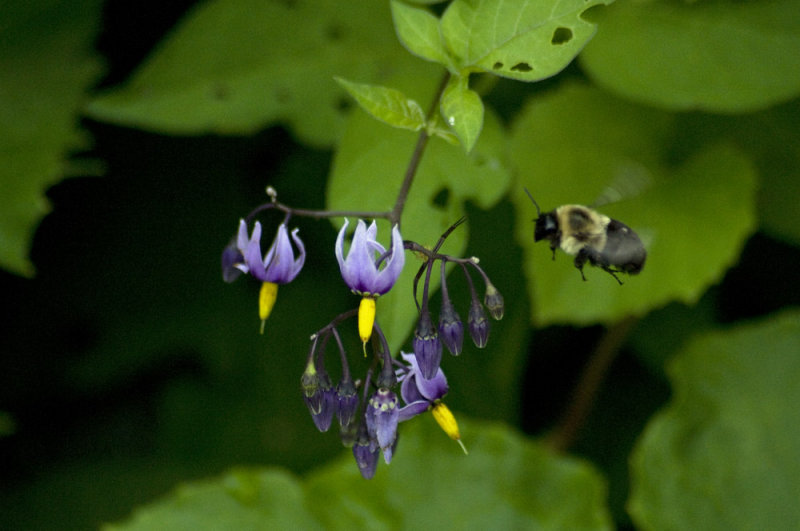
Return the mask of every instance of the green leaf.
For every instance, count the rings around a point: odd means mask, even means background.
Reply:
[[[717,282],[737,257],[744,242],[755,226],[755,171],[751,162],[740,152],[727,144],[700,144],[683,160],[672,160],[672,146],[682,141],[670,115],[611,98],[599,91],[577,85],[564,85],[560,90],[532,101],[518,117],[512,132],[512,161],[520,178],[545,212],[564,204],[592,204],[610,184],[641,181],[652,183],[643,193],[599,210],[629,225],[642,238],[649,255],[641,275],[622,278],[626,285],[620,286],[604,271],[588,266],[584,269],[588,281],[583,283],[571,257],[558,250],[554,261],[546,243],[534,244],[532,219],[536,211],[520,187],[512,196],[517,206],[517,239],[525,251],[533,317],[536,324],[613,322],[628,315],[642,315],[673,300],[694,303],[711,284]]]
[[[392,0],[391,6],[395,30],[399,39],[408,51],[424,59],[441,64],[452,69],[452,60],[448,55],[444,46],[438,18],[422,7],[416,7],[399,0]]]
[[[471,151],[480,134],[483,124],[484,107],[480,96],[475,92],[469,89],[468,76],[453,75],[450,79],[443,93],[440,107],[442,115],[445,121],[456,133],[466,151]]]
[[[510,176],[504,165],[504,135],[498,120],[492,113],[487,113],[483,134],[471,153],[465,157],[463,149],[433,137],[429,140],[403,212],[401,229],[403,237],[427,246],[434,245],[442,233],[465,213],[464,203],[467,199],[484,208],[492,206],[503,196],[510,182]],[[327,191],[328,208],[335,210],[389,211],[393,206],[416,142],[415,136],[402,131],[389,129],[360,113],[354,113],[336,153]],[[412,297],[412,280],[420,263],[409,254],[403,274],[390,292],[377,299],[377,318],[389,341],[392,352],[397,352],[409,333],[418,315]],[[464,251],[468,232],[468,222],[452,232],[441,252],[459,255]],[[378,238],[388,245],[389,223],[379,223]],[[433,274],[432,286],[438,285],[437,275]],[[334,222],[337,229],[341,226],[341,219]],[[446,200],[436,202],[443,193]],[[359,303],[354,296],[353,307]]]
[[[800,358],[797,354],[800,343],[800,312],[793,310],[762,321],[699,336],[672,360],[668,368],[674,391],[672,402],[649,423],[632,457],[631,468],[633,483],[629,511],[640,529],[796,529],[800,524],[800,507],[797,496],[800,491],[800,427]]]
[[[800,27],[796,0],[768,0],[761,2],[621,2],[608,9],[601,21],[602,30],[581,56],[581,64],[596,82],[606,88],[633,100],[671,109],[703,109],[721,112],[744,112],[762,108],[797,96],[800,92]]]
[[[264,2],[260,0],[215,0],[200,4],[159,47],[125,85],[100,96],[89,107],[90,116],[102,120],[171,134],[251,134],[267,126],[279,123],[285,124],[305,142],[328,147],[341,134],[346,114],[347,95],[333,80],[334,75],[388,85],[387,80],[423,76],[435,70],[434,65],[422,64],[399,45],[393,34],[389,9],[384,2],[339,2],[332,0],[309,2]]]
[[[566,67],[592,37],[596,30],[596,26],[582,17],[585,11],[593,6],[608,4],[612,0],[553,0],[546,2],[531,2],[527,0],[513,0],[502,2],[491,0],[453,0],[441,19],[441,32],[459,71],[467,69],[480,70],[504,77],[525,81],[536,81],[554,75]]]
[[[377,119],[395,127],[417,131],[425,125],[425,114],[417,102],[408,98],[404,93],[398,90],[386,87],[352,82],[336,77],[336,81],[347,90],[350,95],[358,102],[360,106]]]
[[[553,454],[540,444],[526,440],[502,425],[461,421],[470,451],[468,457],[440,431],[429,415],[401,425],[402,442],[390,466],[380,463],[375,479],[362,479],[350,452],[335,463],[310,474],[305,481],[271,469],[236,470],[218,479],[187,484],[162,500],[137,510],[128,521],[107,528],[120,530],[163,529],[394,529],[456,528],[461,529],[611,529],[611,523],[605,504],[605,485],[598,473],[587,464],[572,458]]]
[[[130,520],[124,523],[104,526],[108,530],[143,530],[162,529],[177,530],[222,529],[322,529],[309,513],[305,503],[303,490],[297,479],[286,472],[272,469],[260,470],[239,469],[230,472],[218,479],[199,481],[182,485],[166,499],[135,511]]]
[[[4,2],[0,29],[0,109],[0,220],[0,266],[17,274],[29,276],[33,274],[33,266],[28,259],[31,239],[40,220],[51,209],[44,195],[47,188],[63,178],[68,169],[69,152],[87,147],[88,139],[78,127],[78,113],[83,104],[85,92],[97,79],[101,71],[99,60],[90,52],[100,14],[100,1],[89,1],[78,9],[54,0]]]

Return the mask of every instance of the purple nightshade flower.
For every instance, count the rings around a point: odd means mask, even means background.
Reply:
[[[423,378],[430,379],[436,375],[441,361],[442,349],[442,345],[438,333],[431,320],[430,312],[424,308],[417,326],[415,330],[412,343],[414,352]]]
[[[377,226],[374,220],[368,229],[363,220],[359,220],[346,258],[344,258],[344,238],[349,221],[345,218],[345,222],[338,234],[335,246],[335,252],[343,279],[351,290],[362,297],[358,314],[358,323],[359,335],[365,347],[372,334],[376,311],[375,298],[389,291],[396,281],[402,271],[405,259],[403,241],[397,225],[393,226],[391,252],[387,255],[386,249],[376,240]]]
[[[397,376],[401,384],[401,396],[406,405],[399,410],[398,417],[401,422],[427,411],[437,402],[446,395],[449,389],[447,380],[442,370],[438,368],[434,376],[429,379],[424,378],[421,371],[415,355],[401,352],[402,357],[408,366],[397,371]]]
[[[434,418],[445,433],[459,444],[466,454],[466,449],[461,440],[459,429],[455,417],[442,400],[449,389],[446,378],[442,370],[438,369],[434,377],[430,379],[423,378],[415,356],[401,352],[401,356],[409,365],[397,371],[397,375],[401,382],[401,395],[406,405],[399,410],[398,415],[399,421],[404,421],[430,410]]]
[[[397,435],[398,413],[398,402],[396,394],[388,388],[381,387],[372,395],[366,407],[365,417],[367,432],[374,447],[382,450],[386,464],[391,463],[393,447]]]
[[[306,256],[304,244],[297,235],[299,229],[294,229],[291,235],[299,251],[299,256],[295,260],[295,254],[290,241],[287,229],[285,224],[279,225],[277,234],[274,241],[266,255],[262,257],[261,244],[260,240],[262,231],[261,224],[256,220],[249,241],[247,237],[247,224],[241,219],[237,239],[237,247],[244,257],[244,263],[236,266],[240,270],[251,275],[262,282],[268,282],[276,284],[285,284],[291,282],[297,275],[303,267]]]
[[[386,265],[381,270],[376,260],[386,254],[386,249],[376,240],[377,226],[374,220],[368,228],[363,220],[359,220],[352,240],[350,249],[345,259],[343,255],[344,238],[349,221],[345,218],[345,222],[338,234],[335,246],[335,252],[343,279],[350,289],[362,296],[376,296],[384,294],[389,291],[396,281],[402,271],[405,259],[403,241],[397,225],[392,229],[392,242],[391,253],[382,263]]]
[[[291,244],[285,223],[280,225],[274,241],[266,255],[262,257],[261,244],[260,240],[262,231],[260,222],[255,222],[251,237],[247,237],[247,223],[241,219],[236,244],[238,250],[244,258],[243,264],[234,262],[233,266],[243,272],[248,273],[262,282],[259,298],[259,316],[262,322],[261,329],[263,334],[264,324],[271,312],[277,297],[278,285],[292,282],[303,267],[306,256],[304,245],[297,235],[299,229],[293,229],[292,237],[299,251],[299,256],[295,260],[295,254]],[[223,255],[223,272],[225,272],[225,263],[235,257],[232,252],[226,249],[228,256]]]

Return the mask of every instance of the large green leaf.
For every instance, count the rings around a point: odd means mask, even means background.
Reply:
[[[380,83],[391,77],[425,75],[413,69],[420,66],[420,61],[407,53],[395,38],[389,9],[385,2],[354,2],[320,1],[266,2],[259,0],[216,0],[203,3],[192,12],[125,85],[100,96],[89,107],[89,114],[98,119],[163,132],[179,134],[203,134],[207,133],[248,134],[275,123],[287,124],[302,140],[318,145],[330,145],[342,130],[349,96],[334,82],[334,76],[365,82]]]
[[[800,400],[800,312],[793,310],[760,322],[705,334],[693,340],[673,359],[668,368],[675,393],[670,405],[650,422],[633,455],[631,464],[633,483],[629,509],[639,528],[664,530],[703,529],[797,529],[800,525],[800,459],[800,411],[797,406]]]
[[[31,239],[40,219],[49,211],[49,204],[43,195],[47,188],[64,177],[68,170],[67,156],[72,151],[85,147],[89,143],[78,127],[78,111],[82,106],[87,88],[97,79],[101,69],[98,60],[90,51],[100,14],[100,2],[92,0],[76,6],[55,0],[11,1],[3,3],[0,27],[0,190],[0,266],[22,275],[33,275],[33,267],[27,258]]]
[[[431,247],[449,226],[465,214],[464,203],[467,199],[484,208],[490,207],[502,197],[510,183],[510,175],[504,165],[504,135],[498,120],[492,113],[487,113],[483,133],[471,153],[466,155],[461,147],[449,144],[438,138],[430,138],[402,215],[402,236],[406,239]],[[328,185],[328,207],[335,210],[387,211],[392,208],[414,148],[417,136],[406,131],[393,130],[361,113],[354,113],[338,149]],[[412,280],[421,262],[409,255],[401,278],[390,292],[378,299],[378,318],[394,352],[402,345],[417,317],[417,311],[412,298]],[[443,248],[443,252],[458,255],[465,250],[468,231],[468,222],[454,231]],[[379,224],[378,238],[388,245],[389,223]],[[438,271],[433,272],[433,285],[438,285]],[[483,290],[477,277],[478,289]],[[337,228],[342,220],[336,220]]]
[[[128,521],[108,528],[125,530],[146,529],[274,529],[278,528],[327,529],[411,529],[432,528],[483,529],[609,529],[611,525],[605,502],[605,484],[596,471],[586,464],[569,457],[556,456],[539,444],[525,440],[502,425],[462,421],[462,430],[468,441],[470,453],[467,457],[428,417],[401,425],[402,438],[391,466],[380,463],[376,477],[369,481],[362,479],[351,454],[301,480],[274,469],[235,470],[218,479],[186,484],[166,498],[136,511]]]
[[[672,161],[670,148],[678,135],[670,115],[632,105],[609,97],[600,91],[577,85],[567,85],[530,103],[518,117],[512,135],[512,157],[522,185],[527,187],[545,212],[563,204],[591,204],[607,186],[625,187],[626,183],[649,183],[638,196],[601,208],[602,212],[627,224],[641,236],[649,255],[644,269],[640,276],[623,278],[625,285],[620,286],[604,271],[586,266],[587,282],[582,282],[570,256],[558,251],[553,262],[547,243],[534,244],[532,235],[535,210],[520,186],[512,196],[518,207],[516,237],[525,250],[534,321],[540,324],[611,322],[627,315],[641,315],[672,300],[694,302],[736,259],[743,243],[755,226],[755,170],[749,160],[729,145],[699,144],[685,160]]]
[[[800,94],[800,19],[796,0],[768,0],[756,2],[728,2],[724,1],[680,2],[659,0],[651,2],[620,2],[608,9],[601,20],[602,30],[581,55],[582,66],[601,85],[630,99],[672,109],[703,109],[725,112],[744,112],[765,107]]]
[[[596,30],[596,25],[583,18],[585,11],[594,6],[610,3],[613,0],[558,0],[531,2],[527,0],[512,0],[501,2],[493,0],[454,0],[448,7],[440,22],[442,35],[459,71],[483,71],[509,78],[524,81],[535,81],[554,75],[566,67],[592,37]]]

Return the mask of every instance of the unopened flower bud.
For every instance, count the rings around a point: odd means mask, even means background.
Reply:
[[[448,349],[450,353],[457,356],[461,353],[463,344],[464,330],[463,324],[452,303],[449,298],[443,300],[442,306],[439,318],[439,333],[441,340]]]
[[[484,299],[484,303],[490,314],[495,320],[501,320],[504,314],[504,301],[503,297],[495,287],[493,284],[489,283],[487,285]]]
[[[430,314],[426,309],[421,315],[417,326],[414,333],[413,343],[413,349],[423,378],[428,379],[432,379],[436,374],[441,362],[442,346],[438,333],[432,322]]]
[[[355,416],[358,407],[359,401],[355,386],[352,381],[348,379],[340,382],[337,387],[337,398],[338,402],[337,415],[340,426],[344,428],[350,425]]]
[[[377,468],[379,452],[379,448],[371,444],[363,421],[359,426],[358,435],[352,448],[354,457],[362,477],[366,479],[371,479],[374,475]]]
[[[468,326],[471,338],[478,348],[484,348],[488,341],[490,328],[486,313],[479,300],[473,297],[468,316]]]

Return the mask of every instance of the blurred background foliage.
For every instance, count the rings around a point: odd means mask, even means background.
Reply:
[[[254,282],[222,283],[218,257],[243,215],[265,199],[264,187],[271,184],[289,206],[317,208],[358,196],[373,176],[347,190],[347,156],[383,126],[358,114],[331,76],[396,85],[427,106],[438,69],[406,53],[394,36],[387,8],[293,1],[272,5],[296,20],[294,39],[269,28],[276,22],[254,3],[89,1],[36,0],[0,6],[1,255],[4,316],[0,338],[0,527],[7,529],[83,529],[122,519],[186,481],[219,476],[219,481],[192,484],[180,492],[190,507],[217,507],[216,489],[259,502],[259,488],[286,490],[288,505],[305,514],[301,496],[332,501],[313,510],[307,524],[394,525],[379,519],[400,507],[433,507],[412,497],[391,501],[392,490],[408,490],[426,469],[415,461],[428,452],[443,463],[435,476],[446,478],[430,499],[444,502],[466,473],[474,474],[472,493],[497,494],[496,506],[516,500],[501,487],[515,469],[498,466],[502,456],[527,464],[513,484],[521,492],[539,484],[565,485],[562,511],[588,518],[587,527],[633,525],[625,507],[635,483],[630,509],[642,528],[688,528],[697,507],[676,508],[696,486],[664,481],[666,492],[652,492],[662,473],[710,463],[698,449],[719,448],[719,471],[769,455],[779,464],[793,461],[800,439],[790,404],[797,404],[798,305],[800,120],[795,74],[800,71],[796,15],[771,26],[787,2],[767,2],[764,13],[739,3],[740,19],[713,11],[727,2],[659,3],[657,21],[629,38],[656,46],[687,19],[705,20],[714,36],[743,19],[776,36],[760,54],[775,68],[753,71],[753,57],[725,70],[742,90],[717,99],[702,90],[695,101],[665,90],[656,74],[630,95],[631,79],[615,79],[613,69],[641,63],[641,47],[603,39],[557,77],[536,84],[478,79],[491,115],[483,135],[502,164],[481,186],[503,183],[486,193],[419,182],[417,210],[435,212],[408,224],[436,234],[463,210],[470,221],[458,246],[476,257],[506,298],[506,317],[493,326],[488,348],[443,361],[452,388],[446,402],[464,420],[463,437],[474,454],[457,461],[447,454],[451,444],[427,419],[411,426],[392,467],[381,465],[375,482],[363,482],[334,434],[317,433],[297,387],[310,334],[353,303],[333,259],[334,228],[329,222],[293,218],[310,253],[303,275],[282,289],[264,335],[258,335]],[[634,162],[662,186],[607,210],[652,238],[648,268],[621,288],[597,270],[583,284],[568,257],[531,244],[533,208],[520,188],[528,185],[544,209],[595,198],[621,159]],[[758,525],[798,523],[796,510],[781,496],[755,500],[744,486],[717,499],[701,489],[695,501],[767,517],[709,521]],[[587,367],[602,378],[590,414],[574,427],[569,415]],[[779,475],[734,477],[743,485],[792,492],[800,475],[778,466]],[[131,521],[144,529],[179,524],[168,501]],[[366,506],[378,520],[337,520],[327,512],[377,494]],[[619,4],[598,23],[624,29],[649,14]],[[533,447],[497,427],[468,419],[497,421],[539,438]],[[578,523],[533,510],[541,526],[563,529]],[[248,515],[222,503],[226,526],[249,525]],[[587,460],[541,458],[548,442]],[[586,494],[580,511],[565,503],[574,480]],[[463,308],[467,301],[462,280],[455,278],[450,289]],[[741,379],[713,375],[715,366],[743,371]],[[758,75],[776,90],[755,91],[749,82]],[[243,36],[236,47],[214,46],[232,35]],[[235,31],[252,18],[261,31]],[[395,521],[411,528],[415,517],[398,514]],[[204,64],[197,87],[184,83]],[[763,433],[775,434],[775,446],[763,445]],[[493,523],[514,525],[519,512]],[[701,56],[688,66],[707,73]],[[653,500],[672,510],[670,523]],[[686,76],[706,88],[704,75]],[[673,462],[647,456],[679,455]],[[699,443],[691,433],[710,434]],[[441,511],[457,516],[458,505]]]

